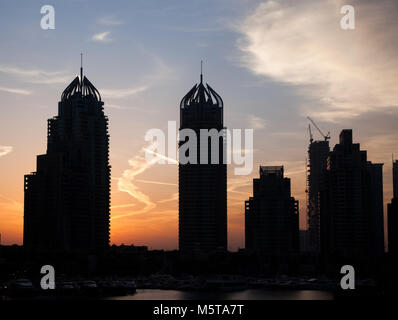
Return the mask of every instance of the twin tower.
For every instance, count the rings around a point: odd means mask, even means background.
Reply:
[[[110,177],[108,119],[105,115],[100,93],[84,75],[81,67],[80,77],[77,76],[63,92],[58,107],[58,116],[48,120],[47,154],[37,156],[37,171],[25,176],[24,223],[24,245],[27,249],[35,251],[62,251],[98,252],[108,247],[110,240]],[[220,137],[219,146],[219,164],[184,164],[179,164],[179,248],[182,253],[205,252],[227,249],[227,167],[223,162],[224,142]],[[180,130],[189,128],[197,132],[197,151],[198,163],[200,158],[200,129],[223,129],[223,100],[208,84],[204,85],[202,74],[199,82],[185,95],[180,104]],[[207,153],[211,158],[211,149]]]

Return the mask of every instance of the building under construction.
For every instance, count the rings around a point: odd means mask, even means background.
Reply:
[[[330,139],[329,132],[326,136],[322,132],[310,118],[309,119],[324,138],[324,140],[318,140],[314,141],[311,130],[311,126],[309,125],[310,142],[308,150],[307,177],[307,200],[308,234],[309,239],[308,246],[308,251],[318,252],[320,247],[320,190],[322,174],[326,168],[327,163],[327,159],[330,149],[328,140]]]

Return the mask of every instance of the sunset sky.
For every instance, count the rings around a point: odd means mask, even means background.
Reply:
[[[285,165],[285,176],[292,178],[292,195],[300,200],[300,228],[306,228],[305,169],[309,138],[306,117],[311,116],[325,132],[330,131],[332,148],[337,141],[339,132],[345,128],[352,128],[355,142],[359,142],[371,161],[384,163],[384,201],[389,202],[392,196],[391,157],[393,153],[398,157],[398,28],[398,3],[394,1],[349,1],[355,9],[355,30],[341,30],[340,25],[342,1],[181,0],[101,1],[95,0],[34,1],[0,1],[0,231],[3,244],[22,244],[23,224],[23,177],[36,169],[36,155],[46,153],[47,119],[57,115],[57,105],[62,92],[78,73],[80,66],[80,52],[84,53],[84,74],[100,91],[110,123],[110,162],[112,166],[111,243],[145,245],[155,249],[176,249],[178,240],[178,165],[148,164],[145,159],[145,133],[152,128],[167,130],[167,121],[179,121],[179,104],[181,99],[199,79],[200,61],[204,61],[203,67],[204,79],[223,97],[225,125],[229,128],[254,128],[254,170],[249,176],[235,176],[232,165],[228,167],[228,231],[229,249],[234,250],[244,247],[244,201],[251,195],[253,178],[258,176],[258,165]],[[40,9],[45,3],[55,7],[55,30],[42,30]],[[322,139],[314,130],[315,138]]]

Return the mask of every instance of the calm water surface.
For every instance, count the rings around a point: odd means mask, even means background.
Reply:
[[[223,299],[230,300],[333,300],[333,294],[327,291],[309,290],[277,290],[255,289],[250,289],[242,291],[230,292],[195,292],[172,290],[144,289],[138,289],[136,293],[132,295],[119,297],[112,297],[111,300],[198,300],[204,300],[202,299],[211,300]]]

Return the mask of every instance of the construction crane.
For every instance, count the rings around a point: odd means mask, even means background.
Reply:
[[[310,143],[314,142],[313,141],[313,137],[310,124],[308,124],[308,128],[310,139]]]
[[[327,135],[324,134],[312,119],[308,116],[307,117],[307,118],[315,127],[318,131],[324,138],[325,141],[328,141],[330,138],[330,132],[327,133]]]

